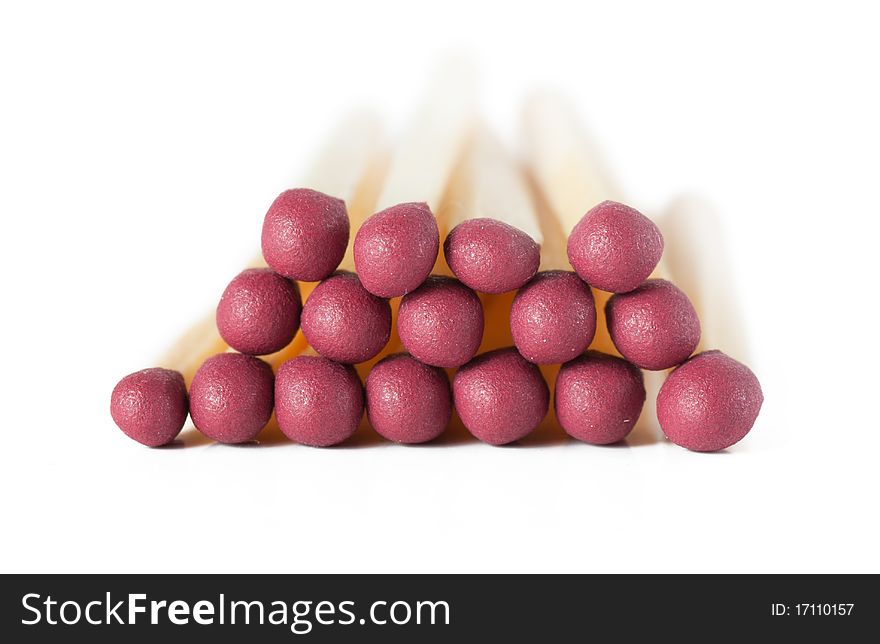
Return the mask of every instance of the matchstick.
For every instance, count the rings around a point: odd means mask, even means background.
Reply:
[[[442,209],[443,217],[447,232],[459,224],[470,219],[491,218],[520,229],[540,244],[545,240],[545,234],[525,174],[510,152],[485,124],[481,123],[476,126],[454,175]],[[481,353],[513,344],[509,323],[510,308],[515,292],[496,294],[479,293],[484,308],[485,328],[483,339],[479,349]],[[438,264],[438,273],[453,275],[444,260]]]
[[[496,135],[482,122],[475,130],[461,164],[459,193],[455,203],[449,210],[446,224],[451,229],[468,218],[490,218],[506,223],[526,233],[538,244],[543,243],[543,234],[531,194],[520,167]]]
[[[471,135],[475,120],[475,102],[473,96],[473,79],[468,71],[456,65],[441,68],[431,83],[421,104],[412,115],[401,139],[392,151],[375,209],[380,210],[404,202],[425,202],[435,214],[442,239],[448,229],[443,206],[453,174],[462,157],[465,145]],[[391,302],[392,314],[392,335],[384,350],[372,359],[355,367],[363,380],[373,365],[388,355],[404,350],[395,327],[400,298],[392,298]],[[437,265],[442,263],[442,252]]]
[[[456,164],[459,160],[465,143],[473,127],[475,118],[474,81],[468,68],[458,64],[451,64],[440,69],[430,85],[423,102],[412,118],[391,158],[387,176],[376,207],[377,211],[403,202],[426,202],[436,216]]]
[[[717,348],[740,361],[748,361],[748,349],[743,339],[743,317],[738,302],[728,254],[718,214],[712,206],[696,196],[686,195],[673,200],[657,220],[665,239],[664,260],[672,281],[687,294],[700,316],[702,333],[697,352]]]
[[[607,199],[622,201],[620,190],[613,185],[592,144],[580,124],[571,106],[562,98],[552,94],[543,93],[532,96],[526,105],[523,122],[526,153],[530,170],[543,199],[559,223],[560,230],[567,237],[575,225],[590,208]],[[643,429],[654,436],[660,435],[655,409],[656,395],[667,373],[663,372],[644,371],[647,400],[635,430]],[[594,288],[597,310],[597,331],[590,348],[620,356],[609,337],[603,308],[611,294]],[[669,277],[665,262],[661,260],[651,277]]]

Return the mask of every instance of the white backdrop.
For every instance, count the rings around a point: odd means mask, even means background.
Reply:
[[[492,3],[464,2],[176,3],[4,3],[0,9],[0,242],[5,302],[0,317],[3,338],[0,571],[880,571],[877,493],[877,282],[880,149],[877,12],[869,3],[740,3],[725,11],[709,3],[589,2]],[[418,101],[427,74],[448,52],[466,52],[479,68],[481,109],[508,142],[516,143],[521,99],[533,86],[554,86],[572,97],[634,204],[652,215],[683,193],[696,193],[713,204],[723,220],[753,368],[764,385],[766,404],[752,435],[725,454],[696,455],[664,442],[608,448],[562,443],[498,449],[475,443],[410,448],[385,444],[318,450],[297,446],[146,449],[122,436],[108,415],[109,393],[120,376],[151,364],[181,329],[214,305],[223,287],[257,247],[262,216],[277,192],[295,185],[323,137],[353,106],[374,105],[398,129]]]

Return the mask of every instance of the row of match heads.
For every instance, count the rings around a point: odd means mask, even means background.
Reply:
[[[700,342],[700,319],[685,293],[664,279],[648,279],[663,255],[663,237],[656,225],[633,207],[605,201],[587,212],[568,237],[567,254],[573,270],[538,271],[542,249],[527,233],[493,219],[468,219],[451,230],[443,243],[443,257],[455,278],[431,275],[441,249],[436,218],[425,203],[403,203],[367,218],[353,240],[355,272],[337,271],[349,244],[350,228],[345,202],[309,189],[283,192],[267,211],[262,232],[262,252],[268,268],[242,271],[227,287],[217,308],[217,329],[235,352],[212,356],[197,370],[188,393],[180,372],[152,368],[125,377],[114,390],[110,409],[115,421],[132,439],[156,447],[176,438],[189,412],[197,429],[218,442],[237,443],[253,440],[268,422],[274,409],[279,428],[294,442],[325,447],[346,441],[356,430],[366,407],[371,426],[382,436],[402,444],[435,440],[448,426],[454,406],[465,427],[480,440],[497,445],[519,440],[539,426],[549,410],[550,392],[537,364],[562,364],[555,382],[554,405],[558,422],[567,433],[586,442],[604,444],[622,441],[635,425],[647,397],[640,369],[664,370],[675,366],[656,399],[658,420],[668,439],[696,452],[721,450],[741,440],[753,426],[763,401],[760,385],[749,368],[716,350],[691,357]],[[516,290],[508,319],[514,346],[477,355],[485,329],[483,308],[477,292],[496,294]],[[609,335],[622,358],[588,350],[598,326],[592,288],[612,292],[604,311]],[[363,384],[351,365],[372,359],[387,346],[393,325],[389,298],[400,296],[396,330],[407,353],[388,356],[373,367]],[[258,356],[275,353],[290,344],[299,328],[316,355],[300,355],[282,364],[276,372]],[[303,305],[296,282],[319,282]],[[451,385],[445,369],[457,369]]]

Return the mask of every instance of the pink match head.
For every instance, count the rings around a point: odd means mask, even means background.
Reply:
[[[662,234],[653,222],[635,209],[613,201],[604,201],[588,211],[571,232],[567,246],[569,261],[580,277],[592,286],[601,290],[619,293],[633,290],[646,280],[658,263],[662,254],[664,245]]]
[[[263,256],[268,266],[281,275],[293,280],[308,281],[320,281],[335,271],[343,258],[349,239],[349,221],[345,203],[341,200],[310,189],[295,189],[282,192],[270,207],[265,217],[262,232],[262,246]]]
[[[356,271],[364,287],[376,296],[387,298],[403,295],[414,290],[423,283],[430,273],[437,258],[439,246],[439,232],[435,217],[426,203],[403,203],[391,207],[373,215],[365,221],[356,235],[354,245],[354,256]]]
[[[609,333],[616,348],[628,360],[640,368],[651,370],[662,370],[680,364],[690,356],[698,345],[701,334],[700,323],[696,311],[687,296],[672,283],[662,279],[651,279],[633,291],[613,295],[606,304],[605,313]]]
[[[459,369],[453,380],[454,404],[465,427],[475,436],[481,440],[494,445],[503,445],[520,439],[532,432],[541,422],[549,409],[549,390],[537,365],[526,361],[515,348],[505,348],[480,355]]]
[[[450,231],[444,243],[445,258],[452,272],[467,286],[481,292],[497,294],[517,289],[530,280],[537,272],[540,262],[540,247],[531,237],[521,230],[497,220],[486,218],[476,218],[462,222]]]
[[[292,440],[305,445],[317,447],[326,447],[338,444],[346,440],[357,430],[364,408],[363,388],[357,374],[351,366],[337,363],[322,357],[312,356],[300,356],[282,364],[278,371],[275,384],[276,416],[281,431]]]
[[[373,367],[366,380],[366,403],[370,423],[379,434],[391,441],[410,444],[421,443],[435,439],[445,430],[450,420],[452,409],[451,393],[448,377],[442,369],[424,364],[406,354],[395,354],[385,358]]]
[[[639,418],[646,396],[642,373],[638,368],[623,359],[594,351],[589,352],[563,365],[558,374],[555,388],[554,401],[557,418],[560,425],[572,437],[592,444],[609,444],[621,441],[630,433]]]
[[[545,271],[538,274],[518,292],[511,307],[510,324],[514,342],[518,350],[527,360],[540,364],[553,364],[567,362],[585,351],[594,337],[596,326],[596,313],[595,304],[590,287],[573,272],[565,271]]]
[[[701,353],[691,358],[672,372],[661,387],[657,400],[657,418],[664,433],[673,443],[694,451],[717,451],[732,446],[746,436],[753,426],[763,404],[763,395],[759,381],[749,368],[719,351],[712,350]]]
[[[290,343],[299,327],[302,304],[298,285],[269,269],[246,269],[233,279],[225,290],[217,308],[216,321],[219,332],[226,343],[239,352],[252,355],[265,355],[281,350]]]
[[[207,359],[196,372],[190,387],[190,411],[193,422],[199,431],[215,441],[232,444],[252,441],[271,418],[273,406],[273,375],[271,367],[261,359],[240,353],[222,353]]]
[[[433,366],[448,368],[458,367],[469,361],[476,353],[482,340],[484,320],[481,302],[472,290],[457,280],[445,277],[430,277],[420,287],[404,296],[400,304],[397,322],[398,331],[402,344],[416,359]]]
[[[151,368],[136,372],[125,377],[115,386],[111,396],[111,416],[119,428],[129,437],[147,446],[155,447],[167,444],[176,438],[185,423],[188,411],[188,399],[183,376],[177,371],[159,368]]]
[[[301,327],[306,340],[321,355],[334,361],[351,364],[363,362],[377,355],[388,342],[391,330],[391,310],[388,301],[372,294],[363,288],[356,274],[340,272],[322,281],[312,292],[304,305],[301,317]]]

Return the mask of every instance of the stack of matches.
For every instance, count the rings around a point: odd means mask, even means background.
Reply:
[[[229,282],[213,316],[184,334],[160,366],[123,377],[112,393],[112,418],[128,436],[150,447],[174,441],[189,415],[198,431],[221,444],[254,441],[270,422],[292,441],[313,447],[342,444],[357,431],[365,412],[372,429],[391,442],[423,443],[444,433],[455,411],[468,431],[487,444],[502,445],[522,439],[543,423],[553,399],[556,423],[574,439],[604,445],[624,440],[637,423],[647,398],[644,375],[672,369],[655,396],[657,421],[668,440],[694,451],[719,451],[741,440],[753,426],[763,400],[760,384],[747,367],[717,350],[696,351],[707,342],[696,310],[686,294],[666,278],[663,235],[652,221],[622,201],[604,178],[566,104],[549,96],[533,99],[525,112],[527,162],[523,168],[473,115],[469,103],[448,92],[431,97],[392,155],[384,152],[376,119],[362,114],[345,123],[320,156],[304,187],[283,192],[270,206],[263,223],[260,259]]]

